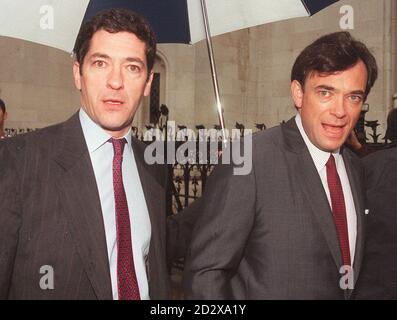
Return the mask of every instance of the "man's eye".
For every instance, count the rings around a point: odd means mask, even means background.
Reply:
[[[103,68],[105,66],[105,62],[101,60],[98,60],[94,62],[94,64],[96,67]]]
[[[140,67],[136,65],[128,65],[128,70],[132,72],[138,72],[140,71]]]
[[[350,99],[352,102],[356,102],[357,103],[362,101],[363,100],[362,96],[358,95],[352,95],[351,94]]]
[[[330,93],[329,91],[325,90],[321,90],[320,92],[319,90],[319,95],[322,97],[329,97]]]

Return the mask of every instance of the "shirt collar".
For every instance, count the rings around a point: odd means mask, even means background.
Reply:
[[[306,133],[303,127],[301,116],[298,112],[295,119],[297,126],[304,141],[307,147],[315,165],[318,172],[320,172],[325,166],[329,158],[331,153],[323,151],[318,148],[311,142]],[[335,159],[337,169],[341,160],[341,156],[339,150],[341,149],[337,149],[336,151],[332,153]]]
[[[80,120],[83,132],[89,152],[91,153],[95,151],[101,147],[112,138],[112,137],[90,118],[84,110],[83,108],[80,108],[79,115]],[[129,129],[127,133],[123,138],[125,138],[127,142],[127,147],[131,150],[131,129]]]

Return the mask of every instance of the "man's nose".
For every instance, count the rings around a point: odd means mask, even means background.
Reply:
[[[121,70],[121,68],[116,66],[112,68],[108,76],[107,83],[107,85],[111,88],[115,90],[121,89],[123,86],[123,76]]]
[[[338,118],[343,118],[346,114],[346,102],[343,96],[336,98],[331,109],[331,113],[337,117]]]

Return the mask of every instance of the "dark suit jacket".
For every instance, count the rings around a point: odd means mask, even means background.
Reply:
[[[331,211],[322,183],[308,150],[300,134],[293,118],[285,124],[262,132],[253,136],[253,151],[252,170],[249,175],[239,176],[233,175],[233,165],[218,165],[209,178],[202,204],[202,208],[193,232],[190,251],[187,258],[185,270],[185,283],[187,298],[202,299],[338,299],[349,298],[351,293],[340,289],[339,284],[341,277],[339,270],[342,265],[342,258],[336,230]],[[362,176],[359,159],[348,150],[343,150],[342,153],[350,182],[357,214],[357,239],[354,263],[355,277],[359,275],[363,251],[363,194],[360,187]]]
[[[363,262],[362,275],[357,284],[357,291],[355,297],[358,299],[397,299],[397,147],[386,150],[376,152],[363,159],[366,175],[367,194],[369,213],[366,217],[366,240],[365,253]]]
[[[72,118],[63,123],[28,134],[5,140],[0,143],[0,299],[112,299],[111,283],[104,227],[99,197],[94,173],[78,116],[76,113]],[[147,266],[148,270],[149,292],[152,299],[168,299],[168,277],[166,265],[165,240],[166,234],[165,193],[166,175],[160,166],[148,166],[143,159],[144,145],[133,138],[132,145],[151,221],[152,233]],[[42,290],[39,285],[42,276],[39,272],[42,265],[51,265],[54,270],[54,290]]]

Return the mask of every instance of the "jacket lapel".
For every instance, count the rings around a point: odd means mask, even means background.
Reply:
[[[354,261],[353,265],[354,275],[354,284],[356,284],[361,267],[363,258],[364,246],[364,236],[365,232],[364,219],[363,217],[365,208],[364,207],[364,191],[362,187],[362,179],[360,176],[359,170],[356,169],[361,167],[358,159],[354,159],[352,155],[345,151],[348,150],[342,150],[342,154],[350,184],[351,189],[355,207],[357,218],[357,230],[356,245]]]
[[[290,151],[289,158],[291,162],[291,167],[297,175],[298,180],[301,184],[298,186],[303,192],[306,197],[314,215],[323,233],[338,270],[342,263],[342,258],[336,229],[329,203],[319,175],[310,154],[300,133],[294,118],[291,118],[287,123],[282,126],[284,141],[286,149]]]
[[[70,119],[64,123],[63,132],[60,142],[61,150],[55,161],[62,169],[57,185],[60,198],[60,205],[69,222],[72,236],[88,277],[96,294],[98,299],[112,299],[112,292],[105,234],[102,214],[96,182],[90,158],[86,145],[79,119],[78,112]]]
[[[167,275],[165,261],[166,261],[165,250],[165,218],[166,214],[165,209],[165,192],[161,182],[157,180],[159,175],[166,172],[156,172],[157,169],[161,170],[161,166],[155,165],[148,165],[144,160],[144,155],[145,145],[132,137],[131,144],[134,152],[134,156],[142,185],[151,223],[151,238],[148,259],[146,263],[149,286],[149,291],[151,299],[163,298],[167,297],[167,286],[163,284]]]

